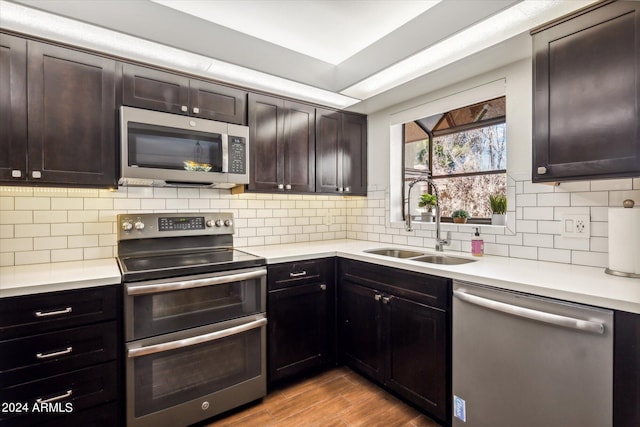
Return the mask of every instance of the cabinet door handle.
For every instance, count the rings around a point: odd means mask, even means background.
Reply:
[[[321,284],[320,287],[321,290],[325,291],[327,288],[326,284]]]
[[[290,274],[290,278],[301,277],[308,275],[306,271],[302,271],[300,272],[295,272],[297,273],[291,272]]]
[[[45,317],[56,316],[71,313],[72,311],[72,307],[67,307],[65,308],[60,310],[48,311],[47,312],[41,311],[37,311],[35,312],[35,316],[39,318]]]
[[[58,401],[66,398],[71,396],[73,394],[73,390],[69,389],[64,393],[60,395],[52,397],[47,399],[39,398],[35,401],[38,403],[48,403]]]
[[[63,355],[71,353],[73,351],[73,347],[69,346],[64,350],[46,353],[37,353],[36,355],[37,359],[46,359]]]
[[[380,294],[375,294],[374,299],[376,301],[380,301],[382,297]]]
[[[383,304],[389,304],[391,301],[391,297],[383,297],[382,300]]]
[[[184,112],[188,112],[188,107],[186,105],[182,105],[184,106],[181,106],[181,111]]]
[[[198,107],[194,107],[193,110],[192,110],[194,114],[199,114],[200,110]]]
[[[291,184],[287,184],[286,186],[285,184],[285,189],[287,190],[291,190],[292,188]]]
[[[540,175],[543,175],[547,173],[548,172],[547,168],[543,166],[539,166],[537,169],[537,173]]]
[[[350,187],[345,187],[345,191],[344,189],[345,192],[350,192],[350,190],[351,192]]]
[[[337,191],[339,192],[343,192],[344,191],[343,187],[338,187]]]
[[[12,170],[11,172],[11,176],[14,178],[21,178],[22,176],[22,171],[20,170]]]
[[[41,171],[32,171],[32,178],[36,179],[40,179],[42,178],[42,174]]]
[[[278,184],[277,188],[280,190],[283,190],[284,189],[284,185],[282,184]]]

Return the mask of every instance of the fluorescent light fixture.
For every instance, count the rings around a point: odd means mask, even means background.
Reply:
[[[337,65],[439,3],[442,0],[377,0],[373,1],[351,0],[315,0],[311,1],[289,0],[242,0],[219,0],[213,1],[191,0],[150,0],[156,3],[229,28],[318,59],[333,65]]]
[[[215,59],[177,49],[96,26],[0,0],[0,9],[2,16],[0,24],[3,28],[89,49],[136,60],[155,65],[253,89],[260,90],[340,109],[346,108],[360,101],[352,97],[296,82]]]
[[[595,2],[596,0],[525,0],[434,45],[341,91],[345,95],[362,99],[367,99],[402,84],[492,46],[546,22]]]

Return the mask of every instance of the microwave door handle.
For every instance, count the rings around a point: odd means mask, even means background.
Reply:
[[[228,134],[222,134],[222,170],[220,170],[224,173],[228,173],[229,171],[229,149]]]
[[[267,319],[263,317],[254,321],[218,331],[189,338],[164,343],[127,350],[127,354],[129,358],[134,358],[147,355],[178,349],[185,347],[212,341],[238,334],[261,327],[267,324]]]

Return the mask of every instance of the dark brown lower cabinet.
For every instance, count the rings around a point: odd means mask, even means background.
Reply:
[[[335,358],[335,341],[334,337],[335,313],[334,258],[330,258],[273,265],[268,267],[268,379],[270,384],[334,362]]]
[[[450,417],[450,280],[351,260],[339,260],[338,291],[339,346],[341,359],[344,363],[397,393],[435,418],[447,423]]]
[[[120,301],[121,289],[120,284],[82,289],[12,297],[0,298],[0,389],[0,427],[57,426],[118,426],[123,424],[123,374],[121,306]]]

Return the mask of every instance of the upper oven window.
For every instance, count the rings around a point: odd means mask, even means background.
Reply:
[[[127,293],[140,287],[157,285],[159,291],[127,296],[125,300],[126,308],[129,312],[127,316],[127,340],[144,338],[214,323],[264,312],[266,283],[265,276],[258,270],[253,278],[241,278],[235,279],[233,274],[228,276],[230,280],[226,281],[226,276],[214,275],[203,275],[171,280],[133,283],[128,285]],[[161,286],[170,286],[177,281],[184,285],[185,289],[162,291]],[[190,284],[200,284],[202,280],[215,280],[216,284],[189,288]]]
[[[128,166],[133,167],[214,172],[221,172],[223,168],[223,148],[222,135],[218,133],[211,133],[139,123],[128,121],[127,125],[128,133]]]

